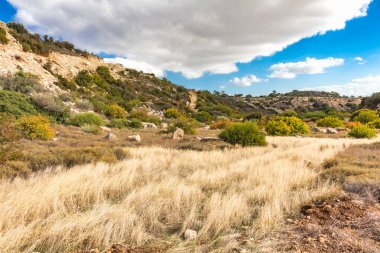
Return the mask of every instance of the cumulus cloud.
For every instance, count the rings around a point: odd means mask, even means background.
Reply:
[[[306,87],[301,90],[309,90],[324,91],[333,92],[331,91],[337,92],[340,94],[350,96],[368,96],[376,92],[380,92],[380,76],[369,76],[367,77],[355,79],[350,82],[345,84],[335,85],[330,85],[314,87]]]
[[[205,73],[229,73],[237,71],[236,63],[248,62],[259,56],[268,56],[306,37],[344,28],[346,21],[366,15],[368,5],[373,0],[315,0],[311,1],[299,0],[185,0],[178,1],[168,0],[88,0],[84,1],[66,0],[8,0],[17,10],[16,19],[26,24],[36,32],[50,35],[72,41],[78,46],[95,53],[103,52],[145,63],[167,71],[180,72],[190,79],[200,77]]]
[[[255,83],[259,83],[263,81],[263,80],[259,78],[255,75],[246,75],[248,76],[240,77],[242,78],[236,77],[229,81],[237,86],[248,87]]]
[[[358,56],[359,57],[355,57],[355,61],[359,63],[361,65],[365,64],[366,62],[363,58]]]
[[[273,65],[269,69],[273,72],[268,76],[271,78],[279,78],[290,79],[294,78],[298,75],[306,74],[311,75],[324,73],[326,69],[333,67],[340,66],[344,64],[344,59],[338,58],[329,57],[324,59],[306,58],[306,61],[297,62],[281,63]]]
[[[143,62],[136,61],[129,59],[117,57],[114,58],[105,58],[104,61],[108,63],[117,63],[121,64],[127,68],[134,69],[145,72],[146,73],[152,73],[156,75],[154,76],[160,77],[164,77],[165,75],[165,71],[156,67]]]

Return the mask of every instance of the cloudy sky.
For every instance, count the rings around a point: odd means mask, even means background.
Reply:
[[[13,20],[21,22],[33,31],[71,41],[79,47],[103,56],[107,61],[121,63],[128,67],[154,73],[158,76],[165,76],[173,82],[197,89],[222,90],[228,93],[240,93],[256,95],[266,94],[273,90],[284,92],[296,89],[309,89],[335,91],[348,95],[367,95],[380,90],[380,0],[183,0],[27,0],[0,0],[0,20],[7,22]]]

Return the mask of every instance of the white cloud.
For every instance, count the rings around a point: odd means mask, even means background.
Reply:
[[[337,92],[340,94],[350,96],[368,96],[376,92],[380,92],[380,76],[369,76],[367,77],[355,79],[348,83],[339,85],[330,85],[314,87],[308,87],[301,89],[303,90],[307,90],[326,91],[330,92],[333,91]]]
[[[359,62],[357,63],[361,65],[362,65],[366,63],[366,62],[363,58],[358,56],[359,57],[355,57],[355,61]]]
[[[155,74],[155,76],[159,77],[163,77],[166,75],[165,74],[164,70],[158,68],[143,62],[135,61],[130,59],[117,57],[115,58],[105,58],[104,61],[108,63],[117,63],[121,64],[127,68],[135,69],[147,73],[151,73]]]
[[[326,69],[333,67],[340,66],[344,64],[344,59],[331,57],[323,59],[307,58],[305,60],[307,61],[297,62],[280,63],[271,66],[270,69],[273,72],[268,76],[271,78],[279,78],[290,79],[294,78],[298,75],[306,74],[311,75],[324,73]]]
[[[160,69],[180,72],[190,78],[200,77],[205,73],[229,73],[237,71],[236,63],[248,62],[259,56],[268,56],[306,37],[344,28],[346,21],[366,15],[368,5],[372,0],[315,0],[311,1],[299,0],[184,0],[177,1],[169,0],[88,0],[84,1],[70,0],[7,0],[18,9],[16,19],[28,25],[36,32],[62,38],[73,42],[80,47],[96,53],[103,52],[146,63]]]
[[[229,81],[232,83],[237,86],[248,87],[255,83],[259,83],[263,81],[263,80],[259,78],[255,75],[248,75],[240,78],[236,77]]]

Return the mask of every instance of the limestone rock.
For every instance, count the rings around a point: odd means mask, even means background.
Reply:
[[[183,139],[185,134],[184,135],[184,130],[183,130],[179,128],[177,128],[173,134],[172,139],[175,140],[181,140]]]

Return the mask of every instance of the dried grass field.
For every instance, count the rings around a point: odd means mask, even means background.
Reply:
[[[336,194],[338,187],[328,182],[320,180],[319,173],[322,162],[352,144],[369,143],[377,140],[330,139],[279,137],[268,138],[270,146],[257,148],[241,148],[203,152],[175,150],[156,147],[143,147],[127,148],[127,159],[118,163],[110,165],[103,163],[91,165],[78,166],[68,170],[57,168],[35,174],[27,179],[16,178],[12,181],[0,181],[0,252],[71,252],[75,250],[96,247],[104,249],[115,243],[135,245],[171,243],[170,252],[229,252],[239,244],[239,235],[243,234],[251,238],[261,238],[283,224],[285,218],[297,212],[301,205]],[[198,238],[194,241],[184,241],[181,236],[186,229],[192,229],[198,232]]]

